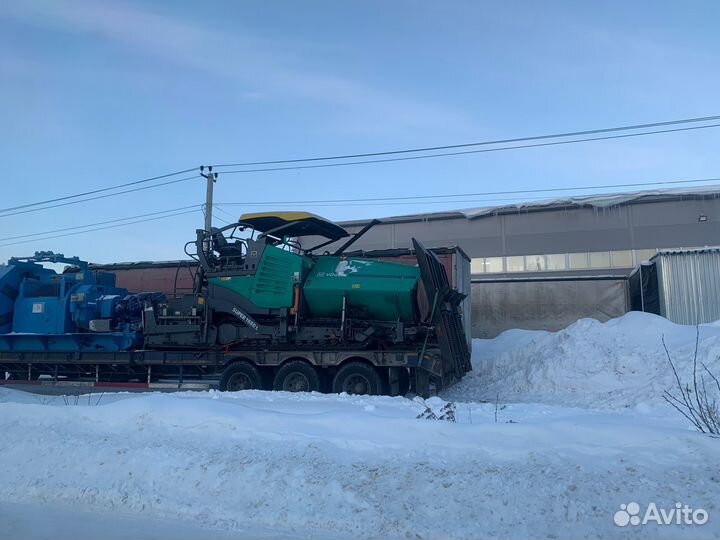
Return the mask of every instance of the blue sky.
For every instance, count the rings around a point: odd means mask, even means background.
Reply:
[[[0,5],[0,160],[4,174],[2,208],[102,187],[206,163],[249,161],[446,144],[720,114],[720,35],[717,31],[720,9],[718,2],[622,1],[372,2],[135,2],[7,0]],[[720,176],[720,128],[685,133],[409,162],[322,169],[220,176],[215,201],[228,202],[417,195],[571,186]],[[203,222],[200,213],[99,232],[0,248],[0,259],[47,248],[99,262],[181,258],[183,245]],[[195,180],[161,188],[20,216],[0,217],[2,238],[148,213],[203,202],[204,183]],[[374,217],[493,204],[489,199],[463,204],[390,204],[378,206],[300,205],[335,220]],[[233,215],[258,207],[223,207]]]

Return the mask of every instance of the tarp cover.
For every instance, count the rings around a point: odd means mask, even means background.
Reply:
[[[571,280],[570,279],[541,281],[489,281],[472,283],[472,338],[492,338],[509,329],[520,329],[558,331],[582,318],[592,318],[602,322],[621,316],[629,311],[629,303],[626,279]]]

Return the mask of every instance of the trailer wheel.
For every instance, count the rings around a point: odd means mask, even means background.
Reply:
[[[239,362],[230,365],[225,369],[220,380],[219,387],[221,391],[237,391],[255,389],[262,389],[262,378],[260,373],[256,367],[250,364],[243,362]]]
[[[319,374],[313,366],[302,360],[293,360],[285,364],[278,370],[274,380],[273,388],[276,390],[295,392],[306,392],[319,391],[321,386]]]
[[[340,368],[334,378],[333,383],[333,392],[361,395],[378,395],[383,393],[384,387],[383,380],[375,368],[363,362],[349,362]]]

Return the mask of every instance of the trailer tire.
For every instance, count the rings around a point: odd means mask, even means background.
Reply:
[[[239,362],[231,364],[225,368],[221,377],[219,387],[221,391],[259,390],[263,388],[262,381],[262,377],[258,369],[251,364],[244,362]]]
[[[321,387],[321,382],[320,377],[316,369],[308,363],[302,360],[293,360],[286,363],[279,368],[274,379],[273,388],[277,391],[302,392],[307,392],[320,391]]]
[[[332,388],[334,393],[343,393],[361,395],[380,395],[384,393],[385,385],[383,380],[377,370],[372,366],[363,362],[353,361],[342,366],[336,374],[333,380]]]

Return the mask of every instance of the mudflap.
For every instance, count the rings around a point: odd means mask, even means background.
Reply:
[[[421,367],[426,367],[434,379],[437,391],[460,380],[471,368],[470,353],[465,335],[460,304],[466,296],[452,287],[445,268],[437,256],[413,238],[412,240],[420,271],[422,283],[430,306],[428,318],[425,322],[432,327],[436,343],[431,343],[432,337],[424,344],[419,363]],[[439,361],[430,361],[431,349],[439,350]]]

